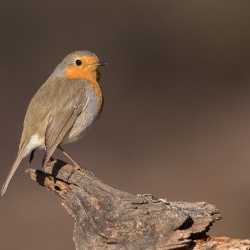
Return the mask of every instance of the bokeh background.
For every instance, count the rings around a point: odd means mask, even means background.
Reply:
[[[157,197],[178,201],[205,201],[217,205],[224,218],[213,226],[210,235],[249,238],[250,228],[250,75],[250,28],[249,1],[214,0],[196,1],[160,0],[128,1],[74,0],[34,1],[2,0],[0,11],[0,50],[1,168],[0,183],[3,183],[16,155],[27,105],[34,94],[52,72],[57,64],[69,53],[78,50],[87,49],[97,54],[102,61],[108,62],[108,66],[101,68],[103,78],[101,83],[105,98],[103,114],[89,134],[82,140],[66,148],[77,160],[102,180],[113,187],[136,194],[143,193],[151,193]],[[25,159],[20,166],[6,194],[0,200],[0,248],[8,250],[19,249],[75,249],[72,238],[73,220],[61,205],[61,199],[39,186],[24,174],[29,159]],[[42,152],[36,154],[32,168],[41,168]],[[54,157],[64,159],[61,153],[57,152]]]

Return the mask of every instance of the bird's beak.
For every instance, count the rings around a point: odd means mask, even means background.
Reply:
[[[91,66],[104,66],[108,64],[106,62],[102,62],[98,61],[92,64],[89,65]]]

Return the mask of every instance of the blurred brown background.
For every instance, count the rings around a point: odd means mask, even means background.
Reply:
[[[249,1],[198,1],[114,1],[67,1],[63,0],[49,1],[15,1],[1,1],[0,14],[0,82],[1,92],[1,168],[0,183],[3,183],[16,155],[27,105],[34,94],[52,72],[57,64],[69,53],[77,50],[86,49],[96,53],[102,61],[108,62],[108,66],[101,68],[103,79],[101,83],[105,97],[104,111],[100,119],[88,135],[82,140],[66,148],[77,160],[102,180],[113,187],[133,193],[151,193],[156,196],[178,201],[206,201],[216,205],[224,216],[223,220],[216,223],[210,231],[210,235],[249,238],[250,228],[250,86],[250,28]],[[20,166],[5,196],[0,198],[0,248],[10,250],[17,249],[74,249],[74,244],[72,239],[73,221],[61,205],[61,200],[32,181],[24,173],[29,159],[25,159]],[[43,152],[38,152],[31,167],[40,169]],[[55,156],[64,159],[58,151]]]

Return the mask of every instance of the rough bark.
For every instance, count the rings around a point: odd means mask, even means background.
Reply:
[[[217,208],[205,202],[197,202],[193,203],[183,202],[172,202],[165,199],[158,199],[149,194],[137,196],[118,190],[112,188],[84,170],[80,170],[64,162],[58,160],[50,163],[42,170],[27,169],[26,172],[30,177],[41,185],[60,196],[63,201],[63,205],[69,214],[74,218],[75,226],[73,237],[75,244],[77,250],[99,250],[104,249],[109,250],[138,250],[142,249],[153,250],[180,249],[184,248],[189,249],[225,249],[229,247],[238,247],[238,249],[250,249],[250,240],[243,241],[224,238],[213,238],[206,235],[213,223],[222,218]]]

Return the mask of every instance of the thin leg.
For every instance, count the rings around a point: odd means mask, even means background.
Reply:
[[[28,165],[30,165],[34,157],[35,151],[37,149],[35,149],[31,152],[29,160]],[[54,160],[51,156],[50,159],[51,162],[54,161]]]
[[[31,152],[29,160],[28,165],[30,165],[34,157],[34,154],[36,149],[35,149]]]
[[[72,162],[78,169],[82,169],[82,167],[75,161],[73,159],[62,147],[58,146],[58,147],[67,158],[71,161],[72,161]],[[85,169],[84,167],[83,169]]]
[[[67,158],[70,159],[75,166],[75,168],[73,172],[75,172],[77,170],[83,170],[89,174],[93,176],[94,176],[94,174],[86,169],[87,168],[82,167],[75,161],[74,161],[72,157],[67,153],[66,152],[62,147],[58,146],[58,147]]]

